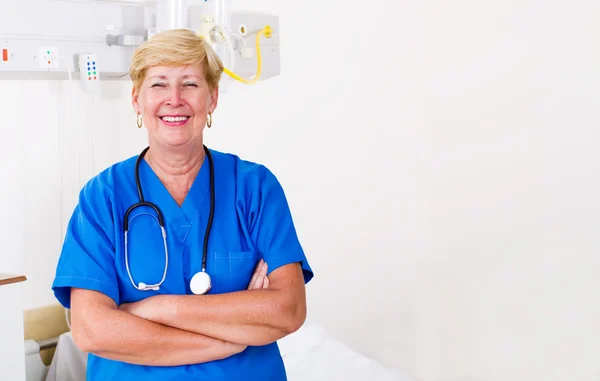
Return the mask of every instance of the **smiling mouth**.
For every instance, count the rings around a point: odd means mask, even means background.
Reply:
[[[160,118],[162,121],[170,123],[179,123],[187,121],[189,118],[189,116],[164,116]]]

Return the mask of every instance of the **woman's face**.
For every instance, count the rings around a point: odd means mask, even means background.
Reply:
[[[146,76],[138,91],[133,90],[132,99],[134,109],[142,115],[143,121],[148,131],[150,141],[162,145],[175,147],[202,140],[203,131],[207,121],[207,116],[215,110],[218,98],[218,90],[210,91],[201,68],[197,66],[180,66],[174,67],[158,66],[150,68],[147,72]]]

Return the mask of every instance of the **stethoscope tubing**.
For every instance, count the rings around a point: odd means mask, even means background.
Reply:
[[[141,161],[150,147],[148,146],[141,152],[136,161],[135,170],[135,179],[139,202],[130,206],[125,213],[123,225],[124,234],[125,260],[126,269],[131,282],[134,287],[139,290],[157,290],[166,278],[168,267],[168,250],[166,230],[164,226],[164,217],[159,207],[152,203],[145,201],[140,180],[139,169]],[[155,211],[163,239],[165,255],[165,265],[162,279],[158,284],[148,285],[141,282],[136,286],[130,270],[128,258],[128,248],[129,216],[134,209],[144,206],[149,207]],[[206,272],[207,257],[209,240],[214,218],[215,204],[215,195],[214,166],[211,153],[206,146],[203,146],[209,162],[210,192],[210,211],[205,232],[203,244],[202,272]]]

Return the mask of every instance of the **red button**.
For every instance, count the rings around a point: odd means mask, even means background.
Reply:
[[[94,81],[95,80],[98,78],[94,77]]]
[[[91,81],[91,78],[89,78],[87,79]]]
[[[7,49],[3,49],[3,61],[8,61],[8,51]]]

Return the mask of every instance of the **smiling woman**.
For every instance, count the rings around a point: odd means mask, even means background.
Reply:
[[[160,34],[141,47],[133,57],[130,75],[134,83],[133,96],[133,105],[138,115],[139,120],[143,121],[148,131],[151,148],[171,151],[175,147],[180,147],[184,155],[192,149],[202,157],[203,151],[197,144],[202,144],[202,133],[207,123],[211,124],[212,114],[217,107],[218,97],[218,83],[224,69],[217,54],[205,44],[203,40],[187,30],[174,30]],[[148,159],[152,160],[153,150],[149,150]],[[190,144],[196,147],[185,147]]]
[[[218,83],[224,68],[218,57],[203,40],[188,30],[172,30],[157,35],[138,48],[133,58],[130,74],[133,82],[132,104],[138,115],[138,125],[147,129],[149,145],[143,153],[115,164],[89,181],[81,191],[79,202],[70,221],[53,286],[57,299],[72,312],[72,335],[77,345],[88,354],[87,380],[145,379],[151,380],[242,380],[281,381],[287,378],[277,341],[300,328],[306,316],[305,284],[312,279],[313,273],[298,239],[284,191],[274,174],[264,166],[207,148],[203,142],[203,130],[212,124],[212,115],[218,104]],[[198,274],[206,274],[211,281],[205,291],[197,292],[194,281]]]

